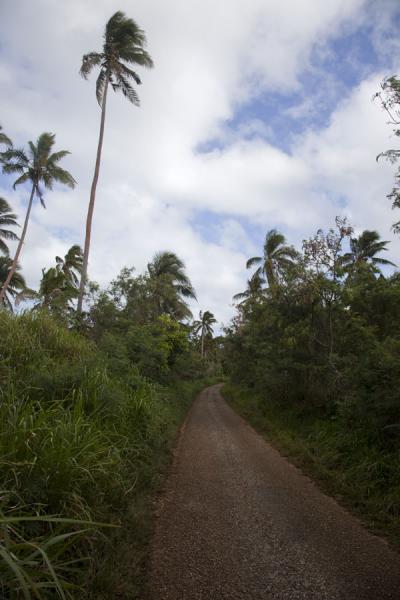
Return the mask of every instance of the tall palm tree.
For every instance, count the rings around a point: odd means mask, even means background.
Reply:
[[[66,185],[73,189],[76,182],[70,173],[59,166],[58,162],[70,153],[64,150],[56,152],[52,152],[55,141],[55,135],[50,133],[41,133],[35,145],[31,140],[28,144],[29,148],[28,153],[21,149],[10,148],[1,154],[3,163],[3,173],[19,173],[20,175],[12,187],[29,182],[32,187],[22,232],[13,262],[8,276],[4,283],[0,293],[0,302],[2,301],[12,278],[17,268],[19,258],[25,238],[34,197],[38,198],[45,209],[43,186],[51,190],[56,182]]]
[[[3,129],[1,125],[0,126],[0,144],[1,144],[12,147],[12,142],[10,138],[3,132]]]
[[[56,268],[57,272],[63,273],[67,281],[74,287],[78,287],[79,281],[79,276],[82,272],[83,258],[82,248],[78,245],[73,245],[68,251],[64,258],[56,256],[56,261],[57,265]]]
[[[12,310],[12,304],[11,300],[23,291],[26,287],[25,279],[20,272],[20,267],[18,264],[17,267],[14,271],[4,294],[1,298],[0,305]],[[8,256],[0,256],[0,285],[4,285],[4,283],[8,278],[12,268],[13,262]]]
[[[200,333],[201,341],[201,357],[204,358],[204,342],[207,337],[212,338],[213,334],[213,330],[212,325],[216,323],[217,321],[214,316],[210,311],[205,311],[203,314],[201,310],[199,313],[199,320],[194,322],[193,326],[193,330],[195,334]]]
[[[105,28],[103,48],[103,52],[91,52],[83,56],[80,73],[86,79],[94,67],[99,67],[100,71],[96,83],[96,96],[101,109],[100,129],[95,167],[91,190],[87,216],[83,263],[78,302],[78,313],[82,310],[84,292],[87,276],[88,260],[90,247],[91,231],[97,184],[99,175],[106,111],[107,91],[110,84],[115,92],[120,91],[132,103],[139,107],[139,98],[131,83],[141,84],[140,76],[125,63],[151,68],[153,64],[151,57],[145,49],[146,41],[145,34],[132,19],[126,17],[123,12],[118,11],[110,19]]]
[[[190,318],[191,313],[184,299],[196,299],[195,291],[189,278],[184,271],[185,266],[182,260],[173,252],[166,251],[155,254],[152,261],[147,266],[150,283],[152,286],[153,294],[160,314],[166,313],[179,320],[180,319]]]
[[[247,269],[251,268],[256,265],[259,265],[254,274],[260,276],[265,275],[269,286],[273,287],[277,282],[279,272],[294,265],[294,260],[298,255],[297,251],[291,246],[284,245],[286,241],[284,235],[279,232],[275,229],[271,229],[266,235],[264,245],[263,257],[253,257],[248,260],[246,264]]]
[[[260,299],[262,295],[263,291],[263,284],[265,283],[265,279],[261,275],[258,269],[253,275],[247,282],[247,289],[243,292],[234,295],[233,298],[234,301],[239,301],[239,305],[244,305],[251,301],[256,301]]]
[[[18,240],[18,236],[12,231],[7,228],[10,226],[18,227],[17,218],[15,214],[11,212],[11,208],[8,203],[4,198],[0,197],[0,251],[7,255],[9,254],[9,248],[4,240],[12,240],[10,241]]]
[[[362,265],[369,264],[375,273],[380,273],[380,266],[396,266],[394,263],[386,259],[375,256],[381,252],[388,250],[386,246],[390,241],[380,240],[380,236],[377,231],[369,230],[364,230],[359,237],[350,239],[350,252],[344,254],[341,260],[343,267],[348,271],[357,271]]]

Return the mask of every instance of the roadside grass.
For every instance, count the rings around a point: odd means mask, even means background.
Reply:
[[[325,492],[336,497],[339,502],[357,514],[368,528],[375,533],[387,536],[388,540],[396,546],[400,547],[400,450],[397,442],[381,447],[373,433],[363,430],[355,423],[352,429],[342,427],[339,419],[322,419],[299,408],[284,406],[270,400],[258,392],[229,382],[222,388],[222,393],[232,407],[274,445],[282,454],[286,456],[305,473],[314,478]]]
[[[201,380],[189,381],[167,387],[158,386],[142,378],[133,367],[123,377],[110,370],[106,356],[85,338],[60,326],[49,317],[41,314],[12,315],[0,310],[0,592],[5,599],[56,598],[139,598],[143,588],[145,564],[154,515],[154,497],[170,459],[174,440],[189,405],[197,390],[207,384]]]

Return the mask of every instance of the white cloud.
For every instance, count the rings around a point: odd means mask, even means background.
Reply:
[[[141,271],[157,249],[175,250],[185,261],[199,297],[199,308],[213,310],[219,319],[228,320],[230,297],[245,286],[244,262],[256,247],[239,221],[243,217],[264,228],[283,227],[296,243],[322,225],[330,225],[340,202],[348,202],[345,211],[363,227],[377,227],[386,233],[393,217],[383,197],[391,184],[389,167],[374,164],[375,155],[388,146],[384,115],[369,101],[382,74],[362,83],[334,113],[326,130],[309,132],[297,140],[290,155],[270,144],[271,125],[248,119],[233,135],[225,124],[248,99],[273,91],[288,92],[299,89],[299,74],[309,66],[311,50],[339,33],[343,27],[354,27],[365,19],[367,3],[362,0],[300,0],[234,0],[216,3],[210,0],[136,1],[134,10],[128,0],[120,0],[118,8],[112,0],[72,0],[68,2],[4,0],[1,7],[3,65],[0,69],[2,96],[1,123],[18,144],[46,130],[57,132],[57,146],[73,151],[65,163],[80,183],[74,192],[55,191],[49,195],[47,212],[36,206],[22,262],[30,284],[37,284],[42,267],[51,263],[55,254],[82,240],[98,130],[99,113],[94,94],[94,76],[88,84],[77,75],[83,53],[101,46],[104,23],[117,8],[133,16],[147,33],[149,49],[155,61],[155,70],[143,72],[143,85],[139,90],[143,106],[136,110],[123,99],[110,93],[103,158],[96,205],[89,274],[105,285],[123,265],[134,265]],[[223,223],[215,230],[217,241],[201,233],[193,224],[198,210],[218,213]],[[218,136],[223,147],[207,153],[195,152],[199,145]]]

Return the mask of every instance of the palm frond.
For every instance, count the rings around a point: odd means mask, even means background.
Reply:
[[[100,72],[96,81],[96,97],[99,105],[102,106],[103,98],[107,83],[107,75],[106,70],[102,68]]]
[[[246,269],[249,269],[256,265],[257,265],[261,264],[262,260],[262,258],[260,257],[253,257],[249,259],[248,259],[246,263]]]
[[[38,197],[43,208],[45,209],[46,207],[44,200],[44,196],[43,191],[39,185],[36,185],[35,188],[35,195]]]
[[[96,52],[91,52],[84,55],[82,59],[82,64],[80,70],[80,75],[85,79],[87,79],[89,74],[94,67],[100,65],[104,57],[104,55],[100,53]]]
[[[3,129],[1,125],[0,126],[0,144],[6,145],[8,146],[12,146],[12,142],[10,138],[2,131]]]
[[[16,189],[16,186],[19,185],[23,184],[31,180],[30,174],[29,172],[27,172],[22,174],[15,182],[14,181],[13,188]]]
[[[116,74],[115,76],[117,80],[118,84],[118,89],[120,89],[124,96],[133,104],[140,107],[140,101],[138,96],[136,92],[129,82],[124,76],[120,74]]]
[[[126,79],[133,79],[137,85],[141,85],[141,80],[137,73],[123,64],[124,63],[119,62],[119,67],[122,73]]]
[[[386,265],[390,266],[397,267],[397,265],[389,260],[380,258],[373,257],[371,261],[374,265]]]
[[[66,170],[58,166],[54,166],[50,165],[49,170],[49,175],[53,181],[60,183],[69,187],[72,189],[76,186],[76,182],[72,175]],[[50,187],[47,184],[46,187]]]
[[[55,134],[48,132],[43,132],[39,137],[36,144],[36,160],[40,162],[47,161],[50,155],[51,150],[55,142]]]
[[[65,157],[71,154],[69,151],[65,150],[61,150],[53,153],[49,156],[48,162],[49,164],[53,164],[58,162]]]

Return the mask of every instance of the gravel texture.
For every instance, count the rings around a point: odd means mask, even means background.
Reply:
[[[221,397],[220,386],[213,386],[203,391],[194,403],[182,431],[173,466],[162,500],[153,544],[150,579],[150,598],[154,600],[400,600],[400,556],[388,547],[386,542],[366,531],[357,519],[350,515],[333,500],[320,492],[314,484],[267,443],[229,407]]]

